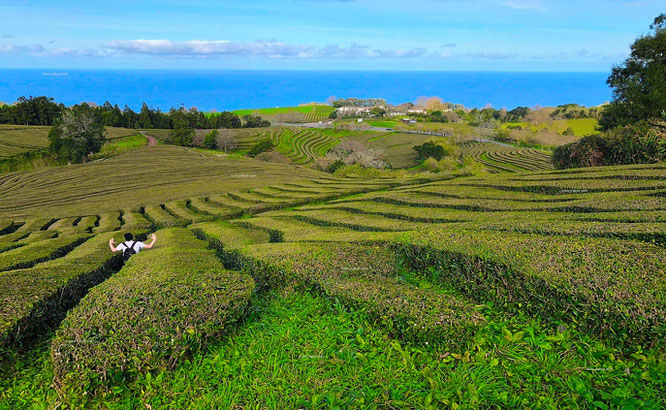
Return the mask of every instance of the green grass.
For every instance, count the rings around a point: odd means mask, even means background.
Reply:
[[[368,121],[364,121],[368,124],[374,127],[385,128],[393,128],[398,123],[394,121],[380,121],[370,120]]]
[[[116,408],[152,407],[205,408],[259,407],[342,408],[421,408],[449,406],[475,407],[482,406],[517,407],[634,407],[657,408],[664,399],[663,389],[665,364],[653,356],[638,353],[633,359],[623,360],[615,349],[580,333],[574,327],[540,322],[523,315],[505,316],[488,305],[480,309],[487,324],[477,332],[473,344],[464,350],[450,351],[400,344],[380,327],[373,325],[362,310],[347,309],[339,303],[307,292],[284,291],[255,300],[253,311],[237,332],[212,345],[172,371],[153,372],[141,375],[132,383],[119,386],[104,398],[85,396],[70,397],[66,402],[79,406],[97,407],[103,404]],[[26,406],[50,407],[61,400],[50,387],[53,374],[47,349],[41,347],[19,362],[0,379],[0,407],[15,408]],[[440,289],[407,273],[404,279],[434,291]]]
[[[593,118],[582,118],[580,119],[574,119],[554,120],[547,123],[537,124],[526,122],[508,122],[501,125],[501,129],[506,129],[511,126],[519,126],[525,130],[538,131],[544,129],[561,135],[567,128],[571,127],[574,131],[575,136],[581,137],[589,135],[597,134],[596,128],[598,125],[598,120]]]
[[[252,115],[259,116],[272,122],[291,122],[295,123],[314,122],[328,120],[329,116],[336,108],[324,105],[305,105],[294,107],[283,107],[237,110],[233,112],[242,117],[246,115]]]

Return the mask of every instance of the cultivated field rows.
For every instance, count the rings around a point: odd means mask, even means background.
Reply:
[[[111,204],[101,212],[49,216],[34,210],[39,194],[22,191],[40,185],[45,202],[75,210],[95,196],[73,166],[60,179],[73,193],[56,197],[58,177],[33,173],[8,175],[0,184],[7,194],[19,195],[5,209],[30,209],[31,218],[3,218],[0,228],[0,344],[5,352],[21,351],[57,329],[50,347],[56,387],[64,393],[84,386],[91,391],[106,392],[147,372],[172,369],[243,318],[252,304],[252,295],[288,285],[313,289],[348,306],[360,308],[398,340],[455,351],[471,344],[487,323],[476,307],[490,303],[509,314],[520,312],[545,321],[566,323],[586,334],[630,352],[638,345],[661,352],[666,348],[666,263],[663,257],[666,229],[666,166],[621,166],[601,169],[429,179],[340,179],[303,169],[292,179],[264,177],[254,186],[217,183],[220,177],[243,168],[229,169],[234,163],[188,151],[212,177],[204,192],[190,189],[187,180],[192,178],[170,147],[157,147],[149,158],[175,168],[156,183],[174,187],[174,193],[128,207],[127,203]],[[156,230],[159,238],[157,249],[140,253],[122,268],[119,257],[108,252],[109,236],[119,241],[126,230],[143,237]],[[436,285],[436,290],[403,279],[405,269]],[[113,164],[113,159],[100,163],[104,171],[122,169],[126,163]],[[145,181],[130,178],[122,183],[146,190]],[[149,167],[134,170],[149,180]],[[107,189],[123,178],[109,178]],[[138,150],[135,164],[146,151]],[[118,192],[132,192],[118,184]]]

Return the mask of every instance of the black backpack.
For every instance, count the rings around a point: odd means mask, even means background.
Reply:
[[[137,241],[133,241],[132,245],[127,247],[127,243],[124,243],[126,248],[123,252],[123,261],[125,262],[133,255],[137,253],[134,248],[135,244],[136,246]]]

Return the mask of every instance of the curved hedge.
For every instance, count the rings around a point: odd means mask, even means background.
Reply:
[[[455,295],[441,293],[415,287],[398,279],[396,261],[392,252],[386,248],[349,243],[343,244],[275,243],[242,247],[236,251],[240,268],[252,274],[259,285],[278,286],[291,283],[314,287],[328,296],[339,300],[348,305],[364,309],[378,322],[400,337],[421,343],[425,342],[455,348],[465,343],[482,321],[472,305]]]
[[[89,293],[67,316],[52,342],[51,355],[53,360],[56,386],[61,390],[106,391],[114,385],[129,383],[137,373],[172,368],[187,355],[201,348],[210,338],[221,334],[244,315],[253,293],[254,283],[248,275],[224,270],[214,251],[207,248],[208,243],[198,240],[188,229],[172,228],[157,232],[159,244],[156,249],[142,252],[132,257],[122,270]]]
[[[39,264],[31,268],[13,270],[0,273],[0,346],[19,347],[25,342],[30,342],[60,321],[66,312],[80,300],[90,288],[98,284],[120,268],[122,261],[118,254],[111,253],[108,246],[109,234],[100,234],[88,240],[63,257]],[[121,240],[121,234],[113,235],[117,241]]]
[[[392,245],[402,256],[403,261],[413,269],[428,273],[434,266],[440,273],[439,278],[455,286],[466,295],[477,301],[494,300],[502,303],[521,304],[521,308],[553,319],[573,322],[598,334],[625,343],[638,343],[664,349],[666,337],[666,262],[663,257],[663,248],[638,242],[592,238],[553,237],[540,235],[453,230],[433,230],[425,232],[403,234]]]

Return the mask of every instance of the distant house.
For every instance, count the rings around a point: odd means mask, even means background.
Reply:
[[[365,116],[369,116],[372,109],[371,107],[362,107],[348,106],[344,106],[337,109],[338,117],[352,117]]]
[[[403,118],[402,121],[403,123],[408,124],[412,124],[416,123],[416,120],[415,120],[411,118]]]
[[[426,114],[426,111],[422,109],[411,109],[406,112],[409,114]]]

